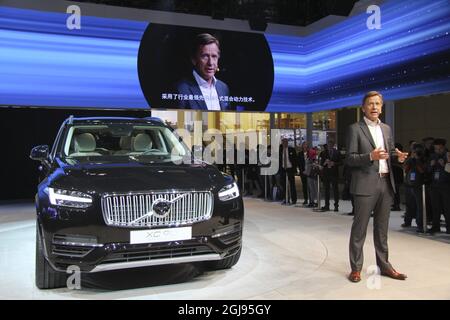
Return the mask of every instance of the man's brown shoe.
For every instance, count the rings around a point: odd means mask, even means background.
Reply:
[[[348,279],[352,282],[360,282],[361,280],[361,276],[359,271],[353,271],[349,274]]]
[[[385,276],[398,280],[404,280],[408,277],[407,276],[406,274],[402,274],[398,272],[394,269],[389,269],[381,272],[381,275]]]

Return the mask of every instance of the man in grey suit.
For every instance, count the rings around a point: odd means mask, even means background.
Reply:
[[[229,96],[229,90],[228,85],[214,76],[219,69],[218,66],[220,55],[220,44],[217,38],[209,34],[205,33],[197,35],[191,54],[191,61],[193,65],[193,70],[191,76],[181,81],[176,85],[178,93],[192,98],[193,99],[179,101],[178,108],[217,111],[224,111],[230,109]]]
[[[348,279],[353,282],[359,282],[361,278],[361,272],[363,264],[363,247],[370,218],[373,211],[374,223],[373,230],[377,264],[381,271],[381,274],[399,280],[405,280],[407,276],[396,271],[388,260],[388,249],[387,238],[390,210],[393,200],[395,186],[391,161],[404,162],[407,155],[395,148],[390,127],[379,120],[383,104],[383,97],[379,92],[371,91],[364,96],[362,103],[362,110],[365,116],[361,121],[350,126],[347,135],[347,152],[346,163],[352,171],[350,190],[354,198],[354,217],[349,244],[351,271]]]

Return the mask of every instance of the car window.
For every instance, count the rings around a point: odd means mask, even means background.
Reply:
[[[188,151],[186,147],[180,142],[170,129],[162,126],[147,125],[115,124],[113,125],[75,125],[70,128],[66,137],[63,153],[65,157],[75,158],[94,157],[142,156],[143,157],[158,157],[165,160],[175,157],[182,157],[186,155]]]
[[[51,161],[53,161],[54,157],[55,156],[58,145],[61,141],[60,141],[62,134],[64,131],[64,123],[59,129],[56,137],[54,141],[51,149],[50,156]]]

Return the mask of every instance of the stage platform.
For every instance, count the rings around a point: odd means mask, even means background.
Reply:
[[[349,271],[348,254],[348,243],[352,217],[345,214],[350,211],[350,202],[341,201],[340,212],[319,213],[303,207],[287,206],[254,198],[245,198],[245,218],[242,256],[238,264],[228,271],[207,271],[196,265],[172,265],[102,273],[83,277],[83,290],[56,289],[52,290],[38,290],[34,284],[35,228],[35,214],[34,203],[0,205],[0,299],[225,299],[450,299],[450,235],[440,234],[435,236],[417,235],[413,229],[404,229],[400,227],[403,212],[392,212],[389,235],[390,259],[396,269],[408,275],[407,281],[399,281],[384,277],[379,278],[366,274],[367,268],[376,264],[372,235],[372,221],[369,227],[365,248],[365,262],[362,282],[355,284],[346,280]]]

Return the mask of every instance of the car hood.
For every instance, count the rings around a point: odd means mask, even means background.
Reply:
[[[196,162],[192,164],[183,164],[177,165],[171,162],[154,164],[139,162],[93,162],[59,161],[61,174],[58,175],[51,184],[56,187],[75,189],[92,193],[124,192],[137,191],[162,190],[174,189],[185,190],[214,190],[223,186],[226,182],[224,177],[221,172],[214,167],[203,162]]]

